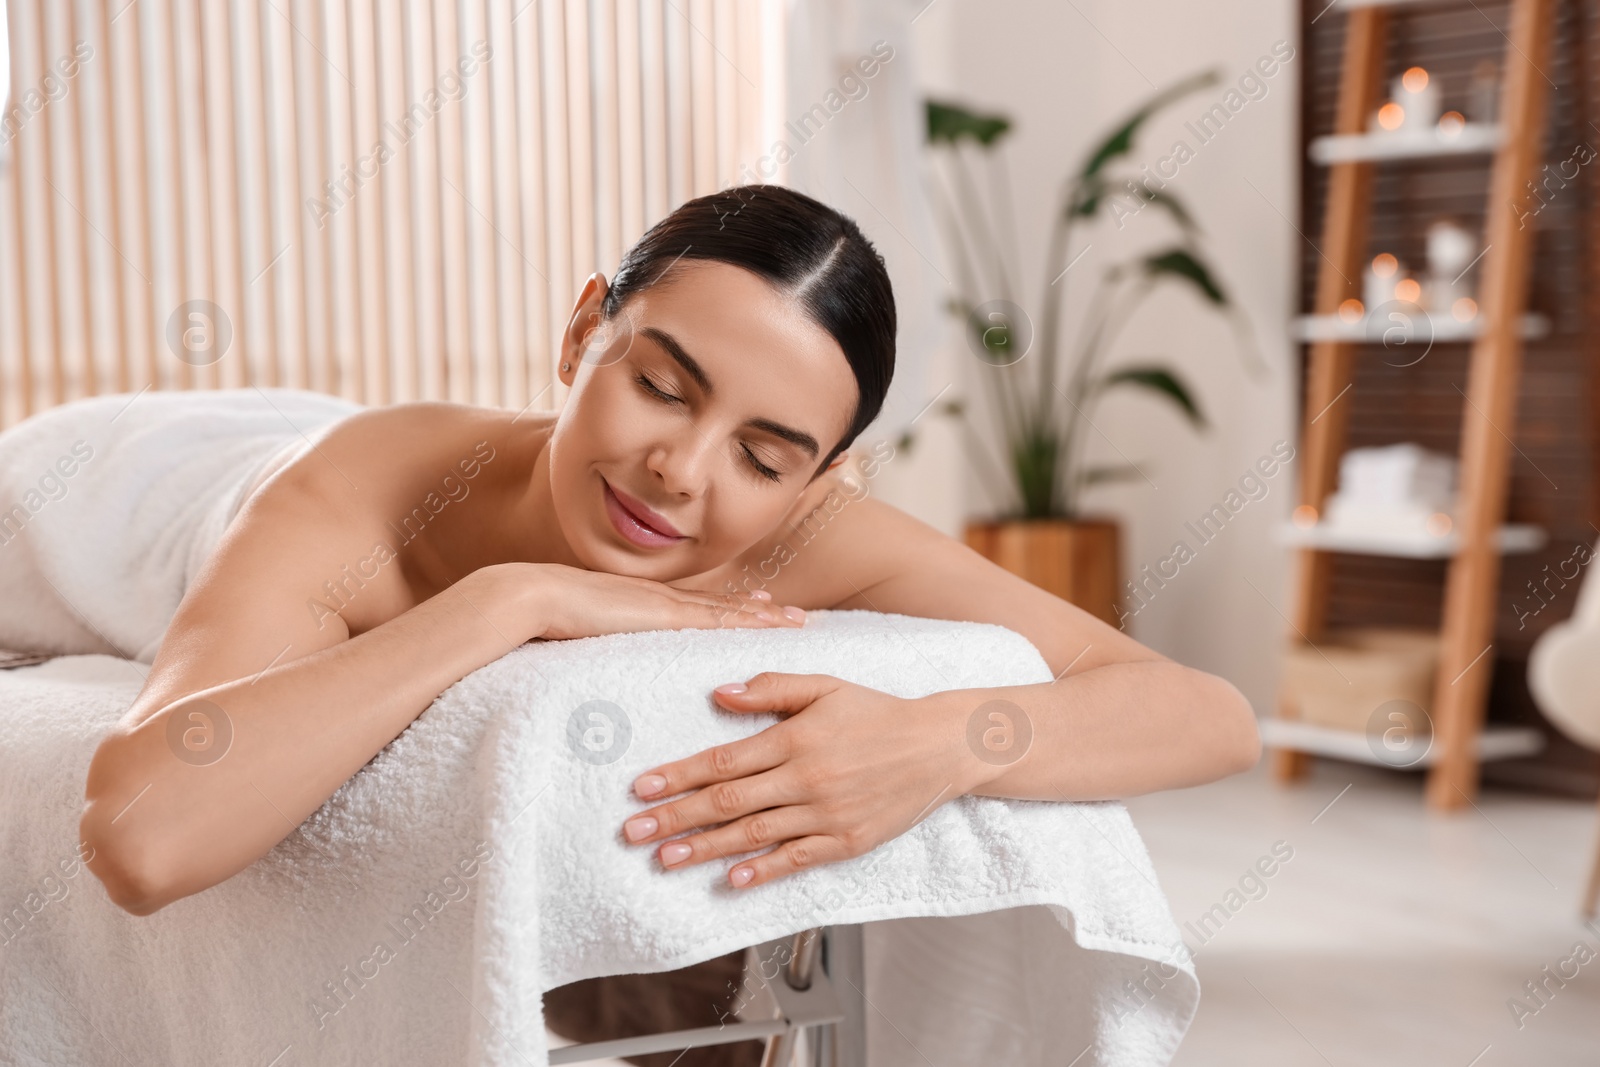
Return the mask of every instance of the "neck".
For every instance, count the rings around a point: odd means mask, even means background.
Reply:
[[[504,531],[505,559],[519,562],[560,564],[577,567],[585,566],[573,551],[562,530],[556,514],[551,484],[550,451],[553,427],[550,431],[533,438],[537,452],[520,496],[496,524]]]

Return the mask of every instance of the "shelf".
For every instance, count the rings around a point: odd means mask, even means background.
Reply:
[[[1352,323],[1337,315],[1304,315],[1293,320],[1291,333],[1295,340],[1307,343],[1323,341],[1385,343],[1399,352],[1404,347],[1442,343],[1471,342],[1483,334],[1485,319],[1481,316],[1462,322],[1451,317],[1424,315],[1426,326],[1419,322],[1414,336],[1407,331],[1408,321],[1396,321],[1387,316],[1374,317],[1370,315]],[[1537,339],[1548,335],[1552,326],[1547,316],[1529,312],[1520,318],[1519,334],[1524,339]]]
[[[1359,554],[1423,559],[1448,558],[1456,554],[1460,546],[1459,533],[1452,532],[1442,537],[1433,537],[1426,534],[1403,536],[1364,533],[1334,529],[1320,523],[1307,528],[1285,523],[1279,530],[1279,542],[1294,547]],[[1497,545],[1502,554],[1519,554],[1537,551],[1546,543],[1546,533],[1540,526],[1525,524],[1509,524],[1499,527]]]
[[[1258,722],[1263,745],[1269,748],[1290,750],[1397,769],[1426,769],[1439,760],[1438,749],[1432,745],[1417,759],[1408,758],[1404,753],[1386,758],[1377,751],[1368,734],[1278,718],[1267,718]],[[1544,736],[1535,728],[1486,725],[1476,738],[1476,753],[1479,761],[1519,758],[1536,754],[1544,748]]]
[[[1404,133],[1400,131],[1321,136],[1312,140],[1307,154],[1313,163],[1324,165],[1350,162],[1440,158],[1492,154],[1500,145],[1505,135],[1500,125],[1466,123],[1454,134],[1446,134],[1434,128],[1423,132]]]
[[[1399,9],[1432,6],[1460,5],[1463,0],[1334,0],[1333,6],[1341,10],[1349,10],[1378,7]]]

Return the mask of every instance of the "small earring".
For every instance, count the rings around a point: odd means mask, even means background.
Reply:
[[[561,370],[564,372],[568,371],[572,368],[570,362],[563,362],[561,365]]]

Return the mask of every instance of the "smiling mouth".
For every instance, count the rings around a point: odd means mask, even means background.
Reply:
[[[640,547],[657,548],[675,544],[686,539],[682,536],[659,529],[628,507],[602,476],[603,492],[607,514],[614,528],[623,537],[631,543]]]

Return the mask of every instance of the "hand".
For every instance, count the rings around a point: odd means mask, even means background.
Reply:
[[[624,823],[624,839],[635,844],[663,841],[689,831],[700,831],[661,845],[657,856],[670,869],[762,849],[772,850],[732,866],[727,878],[735,888],[758,885],[811,866],[856,857],[907,831],[939,805],[982,784],[986,765],[969,751],[959,702],[904,699],[828,676],[764,672],[742,684],[722,685],[713,690],[719,706],[736,713],[779,712],[790,716],[757,734],[651,770],[635,780],[635,792],[644,799],[659,799],[691,791],[690,795],[644,811]]]
[[[802,627],[805,611],[793,606],[780,607],[771,603],[771,594],[762,589],[747,595],[680,589],[656,581],[555,564],[529,564],[528,580],[536,619],[535,637],[556,640],[660,629]]]

